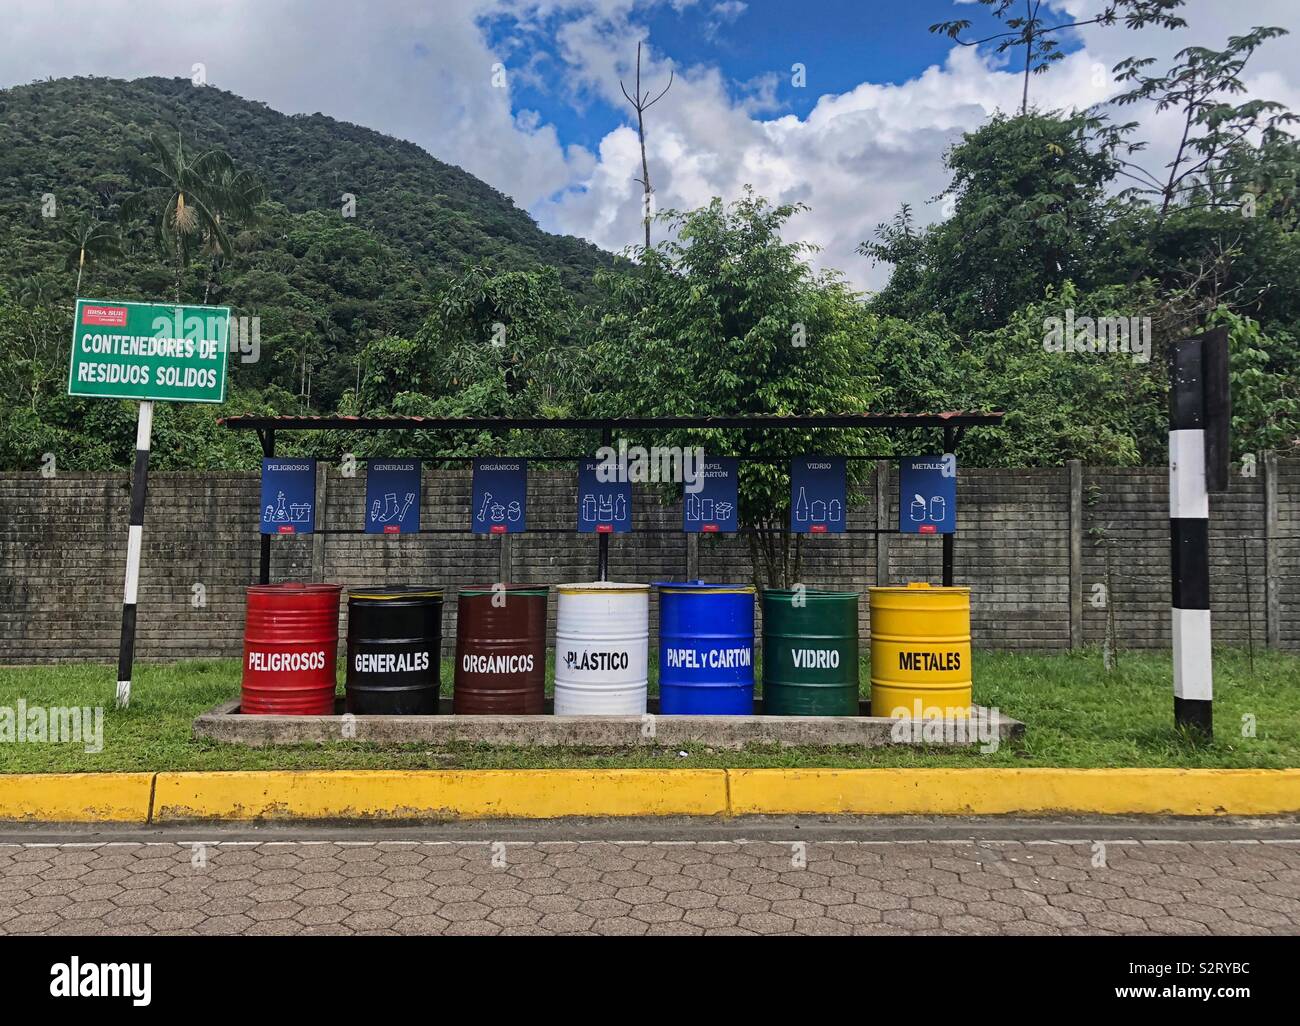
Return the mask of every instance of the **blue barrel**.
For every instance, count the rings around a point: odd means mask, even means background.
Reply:
[[[754,630],[755,590],[752,586],[685,582],[655,582],[660,591],[659,625],[659,710],[661,714],[731,715],[753,715],[754,692]]]

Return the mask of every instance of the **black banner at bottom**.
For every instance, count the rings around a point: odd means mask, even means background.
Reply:
[[[536,1012],[573,986],[589,1008],[591,999],[609,1000],[612,1009],[676,1007],[688,996],[692,1017],[710,1008],[733,1013],[749,1006],[770,1011],[774,994],[759,968],[774,957],[791,962],[779,1001],[792,1012],[806,1006],[809,1015],[847,997],[895,999],[914,1012],[979,1006],[1044,1013],[1130,1006],[1186,1011],[1195,1006],[1226,1016],[1241,1008],[1289,1007],[1294,999],[1294,939],[1278,937],[1060,937],[660,938],[520,937],[12,937],[0,938],[0,978],[7,1009],[105,1011],[126,1015],[243,1013],[376,1011],[388,1004],[473,997],[479,1013]],[[700,948],[684,959],[682,946]]]

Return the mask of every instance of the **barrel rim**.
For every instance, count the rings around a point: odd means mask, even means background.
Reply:
[[[503,591],[509,594],[524,595],[538,595],[545,596],[549,594],[550,585],[544,584],[523,584],[501,583],[496,584],[467,585],[457,590],[458,597],[482,595],[491,595]]]
[[[861,592],[855,591],[844,591],[831,589],[805,588],[800,591],[792,588],[763,587],[762,592],[764,597],[792,596],[798,594],[809,597],[822,598],[832,598],[837,597],[861,599]]]
[[[348,590],[348,600],[359,599],[377,601],[397,601],[416,598],[435,598],[442,599],[444,595],[444,590],[440,588],[404,588],[400,587],[388,588],[367,588],[361,587]]]
[[[554,586],[560,594],[598,594],[623,593],[648,593],[651,586],[647,584],[641,584],[630,582],[577,582],[565,584],[558,584]]]
[[[964,593],[969,595],[973,589],[969,586],[951,586],[931,585],[925,588],[912,587],[908,585],[889,585],[885,586],[868,586],[869,594],[895,594],[917,596],[949,595]]]
[[[276,595],[339,594],[343,588],[343,584],[312,582],[282,582],[275,584],[264,584],[250,585],[245,588],[249,594],[270,595]]]
[[[756,589],[751,585],[711,585],[700,582],[653,582],[653,586],[665,593],[694,594],[700,595],[711,594],[755,595]]]

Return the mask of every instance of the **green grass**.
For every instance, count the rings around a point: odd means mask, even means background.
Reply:
[[[113,710],[114,671],[104,664],[0,668],[0,707],[14,707],[21,697],[28,705],[104,707],[104,751],[90,754],[77,744],[0,743],[0,772],[215,770],[321,768],[763,767],[984,766],[1140,766],[1277,768],[1300,766],[1300,655],[1257,652],[1252,673],[1245,651],[1221,650],[1215,653],[1215,741],[1205,744],[1180,735],[1173,727],[1169,655],[1161,652],[1122,652],[1118,672],[1105,674],[1097,651],[1055,654],[975,653],[975,699],[1027,723],[1025,739],[991,754],[920,747],[797,749],[752,746],[742,751],[714,750],[701,745],[682,749],[556,749],[460,745],[438,748],[420,745],[383,746],[353,742],[252,749],[191,738],[192,719],[199,713],[239,694],[239,660],[196,661],[138,666],[129,710]],[[1256,737],[1242,737],[1243,716],[1254,716]],[[870,677],[864,660],[863,687]]]

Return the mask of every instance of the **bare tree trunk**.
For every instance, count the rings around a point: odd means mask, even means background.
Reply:
[[[80,251],[78,271],[74,293],[74,301],[79,298],[80,283],[82,279],[82,275],[85,263],[85,250],[83,246]]]
[[[675,72],[670,72],[669,84],[652,100],[648,91],[643,93],[641,89],[641,43],[638,41],[634,93],[630,95],[620,80],[620,86],[625,97],[637,113],[637,125],[642,164],[643,206],[642,218],[644,229],[645,248],[649,250],[651,243],[652,199],[653,191],[649,174],[645,134],[644,113],[666,94],[673,83]]]

